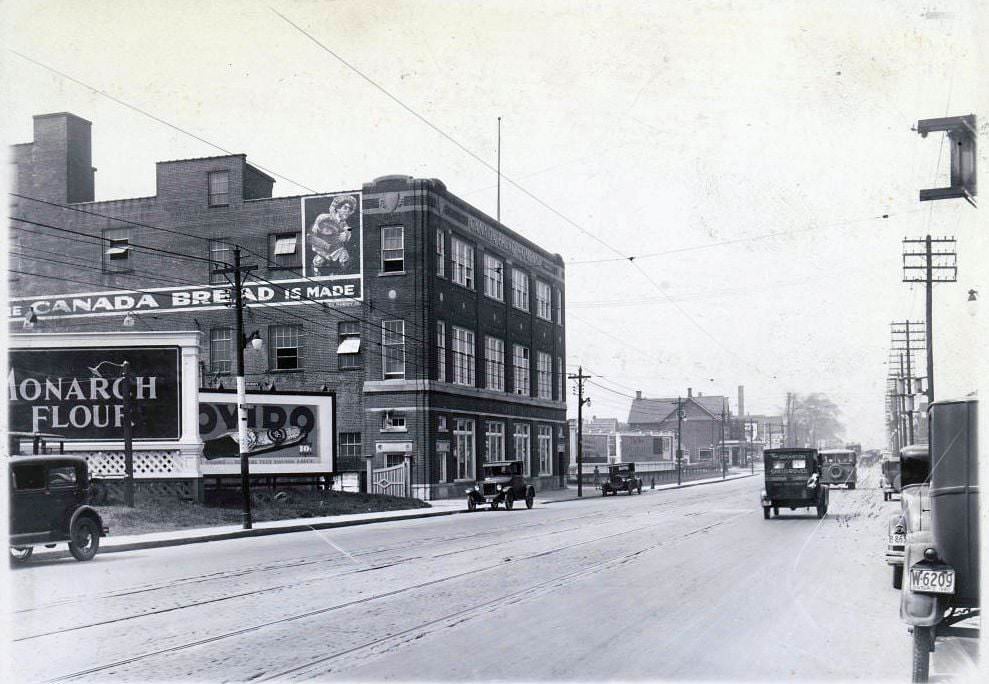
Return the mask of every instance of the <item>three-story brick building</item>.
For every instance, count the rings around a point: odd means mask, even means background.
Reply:
[[[30,332],[117,331],[130,324],[134,331],[199,330],[202,387],[231,387],[236,351],[229,281],[215,269],[232,262],[235,247],[254,269],[245,278],[245,333],[257,333],[266,343],[264,352],[245,352],[245,372],[251,389],[334,393],[337,399],[337,474],[343,480],[409,459],[413,493],[423,499],[459,496],[485,460],[519,459],[539,488],[560,486],[566,461],[564,270],[561,256],[551,254],[449,192],[441,181],[392,175],[378,178],[357,189],[291,197],[272,197],[274,180],[238,154],[157,163],[155,196],[95,202],[89,122],[68,113],[35,116],[33,142],[13,146],[16,190],[11,209],[10,330],[20,332],[25,319],[37,320]]]

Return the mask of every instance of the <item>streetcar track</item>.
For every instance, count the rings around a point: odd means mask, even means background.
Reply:
[[[159,656],[186,650],[259,631],[272,626],[288,623],[371,602],[501,568],[502,564],[478,568],[342,603],[268,621],[248,627],[152,651],[94,667],[49,679],[48,682],[59,682],[82,677]],[[620,557],[602,561],[555,578],[538,583],[539,586],[564,579],[571,575],[584,572],[607,563],[616,562],[666,544],[682,540],[708,529],[724,524],[738,516],[717,521],[680,535],[663,539],[638,551],[624,554]],[[509,560],[519,562],[542,557],[570,549],[659,526],[668,522],[664,521],[604,536]],[[380,642],[380,638],[373,642],[324,657],[275,676],[279,676],[335,658]],[[467,611],[459,611],[451,615],[457,615]],[[531,590],[530,587],[515,594]],[[473,606],[468,610],[475,610],[478,606]],[[383,638],[392,639],[395,634]],[[423,624],[415,628],[421,629]]]

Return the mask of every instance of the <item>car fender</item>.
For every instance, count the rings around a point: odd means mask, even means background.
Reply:
[[[912,626],[927,627],[936,625],[941,622],[945,607],[943,598],[938,595],[910,591],[908,575],[911,565],[923,558],[923,552],[930,544],[909,543],[905,548],[904,567],[904,582],[900,594],[900,616],[903,621]]]
[[[102,519],[98,512],[93,507],[86,505],[84,505],[77,508],[73,513],[69,521],[68,530],[71,530],[76,523],[76,521],[85,516],[94,518],[97,524],[101,536],[105,536],[105,533]]]

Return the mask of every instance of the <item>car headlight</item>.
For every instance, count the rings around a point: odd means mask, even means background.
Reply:
[[[503,486],[501,485],[497,485],[497,491],[499,491],[499,492],[503,490]]]
[[[762,490],[761,492],[761,496],[762,498],[766,498],[768,495],[766,490]]]

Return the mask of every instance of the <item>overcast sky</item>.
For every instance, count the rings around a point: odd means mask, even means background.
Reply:
[[[978,110],[980,36],[989,35],[968,2],[491,2],[272,1],[268,2],[4,2],[5,51],[2,102],[7,142],[28,142],[34,114],[67,110],[92,121],[98,200],[154,194],[154,162],[221,152],[86,87],[91,87],[292,180],[278,180],[275,195],[353,189],[377,176],[397,173],[442,179],[451,191],[494,216],[496,192],[494,166],[498,115],[503,117],[502,222],[567,260],[568,364],[596,375],[590,414],[628,418],[629,395],[674,396],[687,390],[732,395],[744,384],[748,412],[780,412],[786,392],[825,392],[843,409],[848,439],[879,447],[885,443],[883,406],[890,321],[924,319],[924,289],[901,283],[901,238],[929,233],[958,236],[958,283],[935,287],[935,341],[938,397],[960,396],[972,390],[973,325],[963,306],[970,287],[988,293],[986,240],[977,231],[980,212],[961,200],[919,203],[917,189],[946,185],[948,154],[939,134],[923,139],[911,130],[918,119],[976,112],[984,134],[987,112]]]

